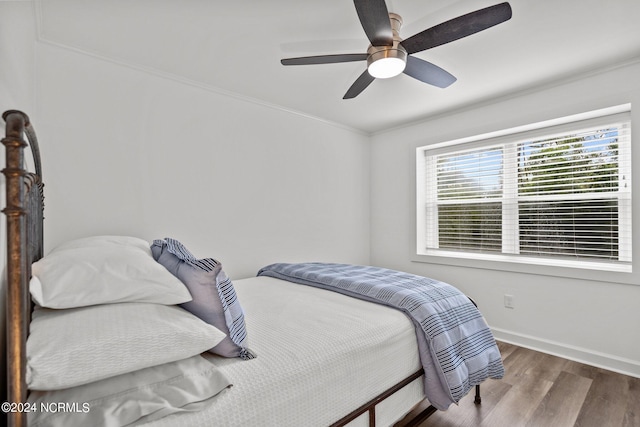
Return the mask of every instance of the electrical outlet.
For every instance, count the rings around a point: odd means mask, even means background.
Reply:
[[[515,307],[515,298],[513,295],[505,294],[504,297],[504,307],[507,308],[514,309]]]

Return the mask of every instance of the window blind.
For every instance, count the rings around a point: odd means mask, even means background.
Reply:
[[[503,147],[489,147],[484,149],[449,153],[437,156],[437,187],[438,235],[439,247],[456,250],[501,252],[502,209],[501,204],[502,190]]]
[[[425,222],[417,228],[425,233],[423,240],[426,250],[450,251],[479,254],[505,254],[544,259],[567,260],[568,265],[583,261],[615,263],[631,263],[631,213],[630,114],[626,112],[542,129],[538,129],[467,144],[446,146],[431,150],[426,146],[419,176],[425,181],[417,187],[424,192],[419,198],[424,204],[418,220]]]

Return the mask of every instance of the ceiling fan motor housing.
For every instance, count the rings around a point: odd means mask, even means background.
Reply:
[[[386,78],[395,76],[403,71],[407,60],[407,51],[399,44],[402,40],[399,35],[399,31],[402,24],[402,18],[398,15],[394,13],[389,13],[389,16],[393,34],[393,42],[392,46],[376,46],[370,45],[367,51],[367,64],[369,71],[374,77],[381,78]],[[392,71],[390,75],[380,74],[375,70],[376,66],[374,63],[383,59],[387,59],[390,61],[382,61],[385,62],[390,62],[394,61],[396,64],[396,71]]]

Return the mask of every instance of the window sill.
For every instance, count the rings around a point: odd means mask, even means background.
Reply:
[[[616,283],[638,285],[638,278],[632,272],[631,264],[624,265],[600,262],[575,262],[560,260],[551,260],[532,257],[528,258],[498,254],[494,255],[461,253],[442,251],[434,251],[429,253],[417,254],[412,257],[412,262],[439,264],[471,268],[495,270],[538,275]]]

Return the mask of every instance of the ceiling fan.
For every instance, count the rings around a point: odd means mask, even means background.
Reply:
[[[510,19],[513,14],[509,3],[505,2],[485,8],[463,15],[427,29],[404,40],[400,38],[399,33],[403,18],[394,13],[389,13],[384,0],[353,0],[362,26],[371,44],[366,53],[323,55],[281,59],[282,65],[305,65],[350,62],[366,60],[368,68],[356,80],[344,95],[343,99],[355,98],[377,78],[388,78],[403,73],[425,83],[444,88],[456,81],[455,77],[443,69],[429,62],[410,55],[451,42],[487,29]]]

